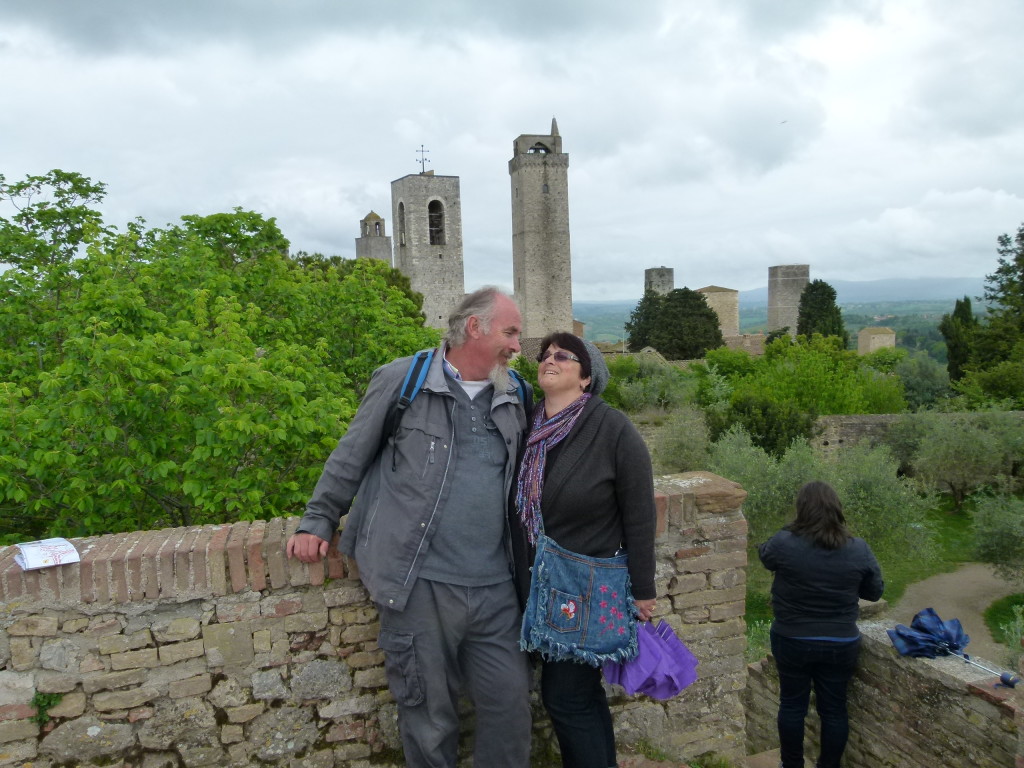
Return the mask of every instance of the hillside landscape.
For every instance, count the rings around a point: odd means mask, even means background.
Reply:
[[[984,289],[984,278],[922,278],[869,281],[833,281],[829,283],[837,291],[837,302],[842,310],[848,331],[853,334],[869,324],[896,326],[899,344],[901,327],[913,326],[936,327],[943,314],[951,312],[957,299],[970,296],[979,310],[983,306],[979,299]],[[574,317],[585,324],[585,335],[590,341],[621,342],[626,337],[624,326],[640,297],[635,300],[601,301],[573,301]],[[740,328],[742,333],[764,332],[767,319],[767,286],[739,293]]]

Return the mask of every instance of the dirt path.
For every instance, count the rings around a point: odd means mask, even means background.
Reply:
[[[915,614],[924,608],[932,607],[943,620],[958,618],[971,640],[965,650],[969,654],[992,662],[1001,668],[1006,668],[1008,651],[1007,646],[994,642],[981,616],[991,603],[1002,597],[1024,591],[1021,585],[1006,581],[995,575],[991,566],[971,562],[954,572],[939,574],[909,586],[900,600],[888,608],[883,617],[894,625],[898,623],[909,625]]]

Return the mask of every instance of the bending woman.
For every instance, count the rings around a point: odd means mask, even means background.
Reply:
[[[648,620],[655,608],[654,557],[655,514],[651,460],[642,438],[626,416],[606,404],[599,396],[608,382],[608,370],[602,355],[593,345],[567,332],[551,334],[542,341],[537,382],[545,397],[536,406],[517,484],[513,514],[517,580],[524,600],[529,591],[529,567],[533,560],[534,516],[540,513],[545,534],[565,548],[587,556],[611,557],[625,549],[636,610],[641,620]],[[578,662],[542,660],[542,697],[558,739],[564,768],[609,768],[617,765],[612,721],[601,679],[601,668]]]
[[[780,702],[777,720],[783,768],[803,768],[804,723],[813,684],[821,727],[821,744],[817,768],[838,768],[848,738],[847,685],[855,670],[860,648],[860,634],[857,625],[859,598],[876,601],[882,596],[884,584],[878,563],[866,541],[853,537],[846,526],[840,499],[832,487],[822,481],[804,484],[796,499],[796,519],[758,548],[762,564],[775,574],[771,591],[774,616],[770,634],[771,647],[780,677]]]

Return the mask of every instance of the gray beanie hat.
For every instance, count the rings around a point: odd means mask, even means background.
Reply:
[[[582,340],[584,346],[590,358],[591,378],[591,383],[587,391],[595,395],[600,395],[605,389],[608,383],[610,374],[602,352],[591,342],[586,340]]]

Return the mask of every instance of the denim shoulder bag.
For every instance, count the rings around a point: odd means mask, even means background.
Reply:
[[[625,662],[637,655],[637,624],[628,571],[626,554],[605,558],[585,556],[565,549],[544,534],[542,521],[532,573],[530,591],[522,623],[520,646],[523,650],[539,652],[545,659],[553,661],[575,660],[597,667],[607,662]]]

